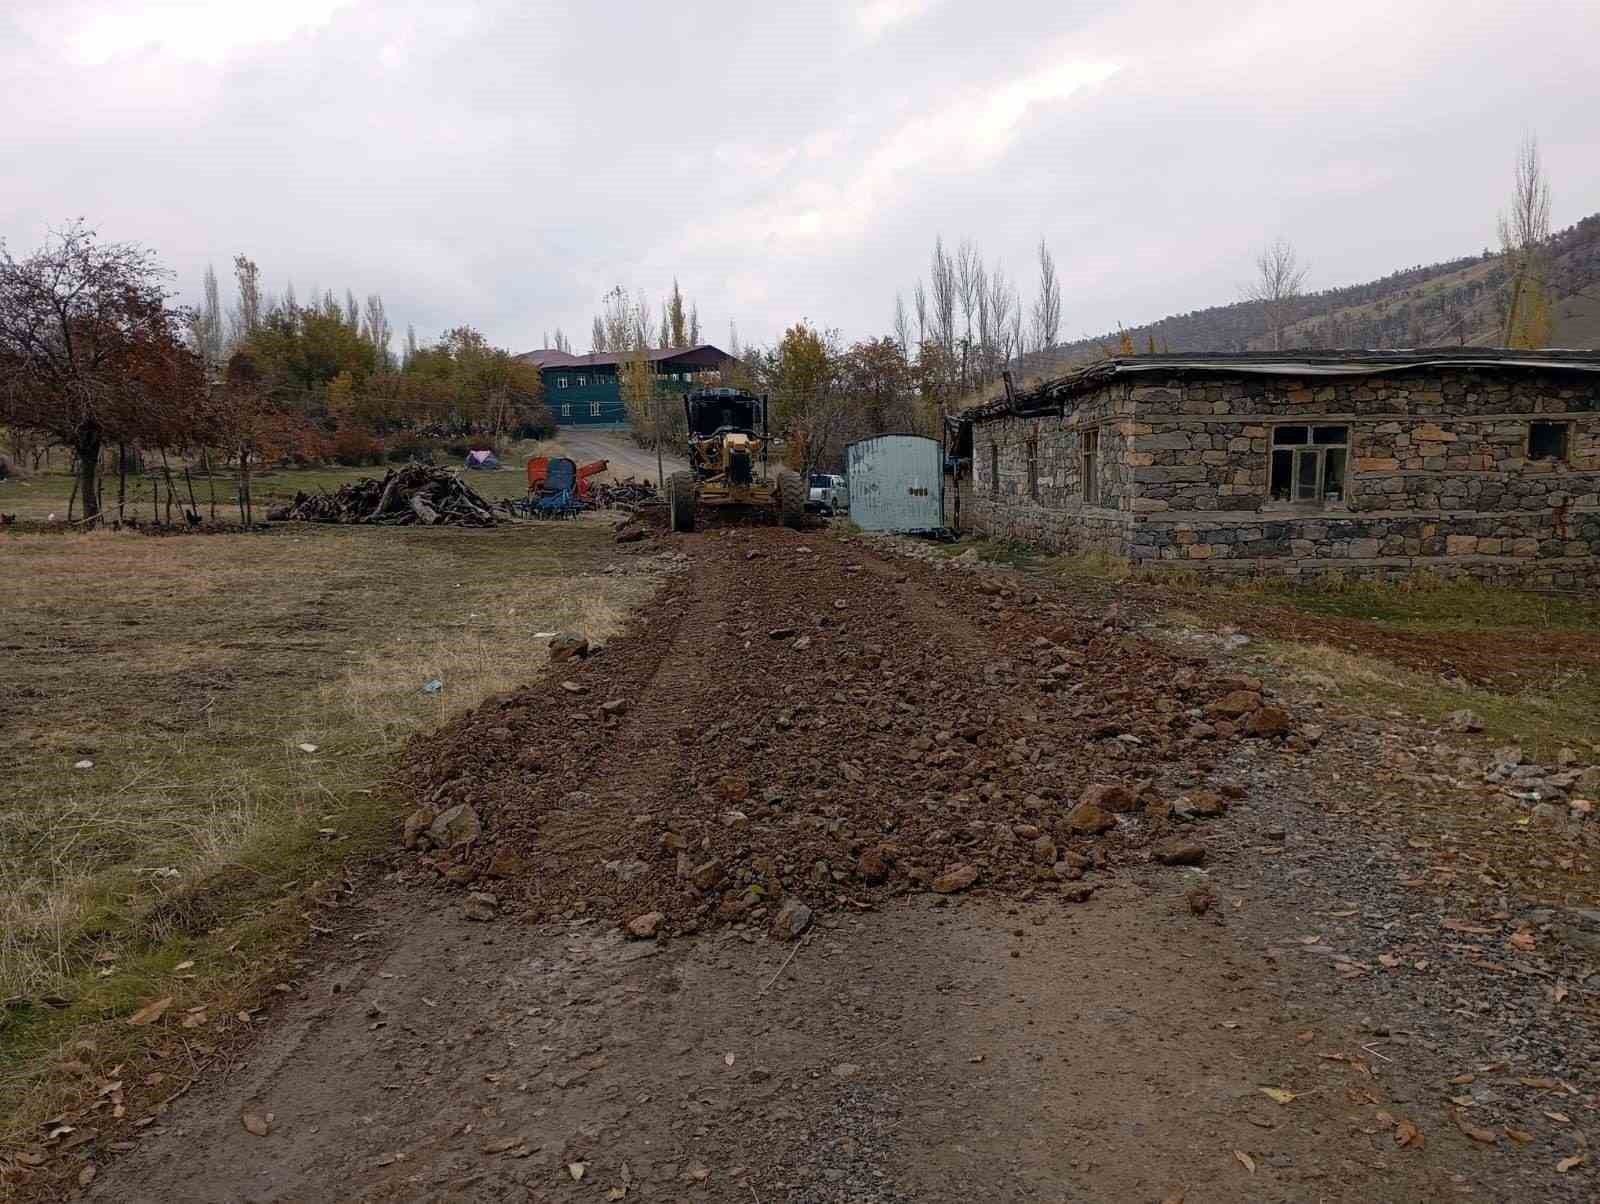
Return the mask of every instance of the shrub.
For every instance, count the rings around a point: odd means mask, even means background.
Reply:
[[[331,442],[331,455],[335,462],[347,467],[382,464],[384,456],[384,445],[368,432],[355,428],[344,427],[335,432]]]

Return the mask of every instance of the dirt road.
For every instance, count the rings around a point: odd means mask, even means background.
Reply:
[[[890,559],[821,533],[744,528],[662,541],[689,556],[633,633],[543,685],[490,703],[412,749],[400,782],[433,815],[466,805],[485,829],[470,847],[398,852],[385,877],[318,919],[322,934],[262,1040],[228,1076],[200,1084],[91,1189],[105,1201],[235,1200],[1198,1201],[1592,1199],[1585,1145],[1594,1137],[1592,1030],[1578,1026],[1545,1044],[1450,1020],[1469,983],[1431,976],[1424,991],[1351,968],[1339,944],[1368,918],[1383,933],[1420,904],[1370,868],[1381,855],[1314,785],[1361,774],[1370,731],[1285,731],[1263,707],[1226,719],[1227,701],[1262,684],[1144,637],[1107,597],[1060,595]],[[1094,784],[1123,786],[1096,816],[1074,806]],[[1589,972],[1553,953],[1555,969],[1579,983]],[[623,924],[644,918],[657,939],[629,939]]]
[[[609,478],[618,480],[628,477],[655,480],[657,476],[657,459],[653,449],[642,448],[624,431],[601,431],[572,427],[562,427],[557,434],[556,440],[568,456],[580,464],[603,458],[610,462]],[[688,464],[677,448],[664,449],[662,460],[666,473],[687,469]]]

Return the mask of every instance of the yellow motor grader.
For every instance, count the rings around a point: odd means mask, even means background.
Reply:
[[[767,423],[767,398],[734,388],[716,387],[696,389],[684,397],[688,434],[689,471],[672,474],[667,481],[667,497],[671,528],[675,531],[693,531],[698,504],[748,507],[765,511],[788,527],[800,527],[804,516],[805,490],[801,476],[787,468],[769,464],[769,439]]]

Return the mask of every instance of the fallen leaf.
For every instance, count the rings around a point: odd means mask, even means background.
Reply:
[[[1354,916],[1359,913],[1357,909],[1351,909],[1332,912],[1320,913],[1332,918],[1345,918]]]
[[[571,1179],[575,1182],[579,1182],[583,1179],[587,1169],[587,1164],[579,1162],[567,1164],[567,1170]]]
[[[732,1053],[727,1053],[724,1057],[725,1065],[731,1067],[735,1064],[735,1055]]]
[[[196,963],[192,960],[186,960],[177,964],[174,968],[174,972],[181,972],[193,968]]]
[[[1578,1155],[1561,1159],[1557,1164],[1557,1172],[1564,1174],[1578,1166],[1583,1165],[1587,1160],[1587,1155]]]
[[[270,1133],[271,1127],[268,1117],[256,1112],[247,1110],[242,1113],[241,1120],[244,1128],[253,1135],[263,1137]]]
[[[1419,1147],[1424,1144],[1424,1138],[1419,1128],[1412,1121],[1402,1119],[1397,1124],[1394,1136],[1396,1144],[1402,1148],[1413,1147]]]
[[[135,1026],[147,1026],[159,1020],[173,1002],[173,996],[167,996],[147,1004],[129,1017],[128,1024]]]
[[[1470,1107],[1477,1101],[1470,1095],[1448,1096],[1449,1101],[1459,1107]]]
[[[1548,989],[1552,1002],[1559,1004],[1567,998],[1569,991],[1567,987],[1562,983],[1558,983]]]
[[[626,1195],[626,1189],[620,1186],[609,1189],[606,1198],[609,1201],[617,1201],[625,1199]]]
[[[1296,1042],[1304,1044],[1310,1042],[1315,1039],[1315,1034],[1314,1030],[1306,1030],[1296,1035]]]
[[[1523,1077],[1518,1080],[1522,1085],[1542,1090],[1553,1090],[1557,1088],[1558,1084],[1556,1080],[1546,1077]]]
[[[1236,1149],[1232,1152],[1237,1161],[1251,1173],[1255,1173],[1256,1165],[1253,1159],[1246,1153],[1240,1150]]]
[[[1463,1073],[1457,1075],[1448,1081],[1453,1085],[1465,1085],[1470,1084],[1475,1081],[1476,1076],[1471,1073]]]
[[[1536,940],[1532,932],[1525,929],[1513,933],[1508,940],[1508,943],[1517,948],[1525,951],[1534,949],[1536,945]]]
[[[1525,1144],[1535,1140],[1535,1135],[1529,1131],[1508,1126],[1506,1126],[1505,1131],[1506,1135],[1520,1144]]]
[[[1563,1113],[1552,1111],[1545,1111],[1543,1114],[1548,1118],[1558,1123],[1567,1124],[1571,1123],[1571,1117]]]
[[[1286,1105],[1297,1098],[1297,1094],[1278,1087],[1262,1087],[1258,1089],[1279,1105]]]
[[[1486,1144],[1497,1144],[1497,1138],[1493,1131],[1474,1126],[1470,1123],[1463,1112],[1457,1110],[1454,1114],[1454,1121],[1460,1131],[1474,1141]]]
[[[297,746],[300,751],[308,754],[318,752],[318,745],[307,743],[302,743]]]
[[[1388,968],[1393,968],[1401,964],[1402,959],[1394,954],[1384,953],[1379,955],[1378,959],[1379,963]]]
[[[494,1154],[503,1153],[521,1144],[522,1138],[516,1134],[512,1136],[497,1138],[483,1142],[480,1147],[481,1152],[488,1154]]]

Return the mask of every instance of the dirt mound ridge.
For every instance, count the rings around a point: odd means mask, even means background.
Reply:
[[[1205,852],[1165,846],[1179,836],[1190,841],[1226,809],[1222,792],[1200,791],[1216,741],[1256,736],[1296,739],[1255,680],[1211,677],[1202,661],[1166,654],[1096,607],[1024,592],[1011,580],[885,563],[855,544],[822,535],[741,528],[677,541],[695,560],[628,635],[587,659],[553,664],[550,683],[488,702],[409,750],[403,783],[419,809],[407,825],[411,873],[473,889],[486,915],[520,906],[541,914],[597,910],[621,922],[658,914],[640,931],[688,931],[723,920],[805,925],[787,899],[811,908],[861,906],[906,890],[1049,892],[1080,900],[1118,866],[1159,842],[1162,861],[1191,864]]]

